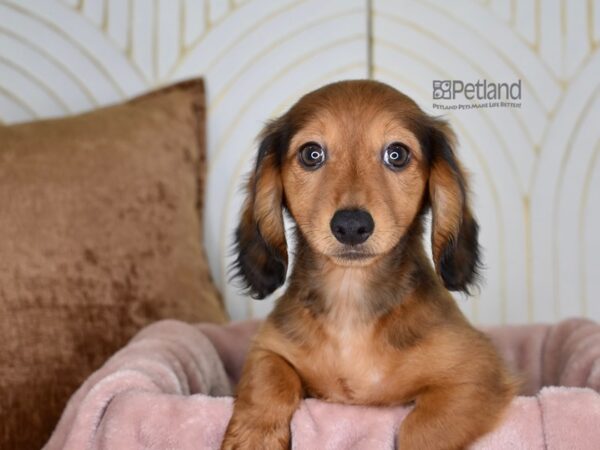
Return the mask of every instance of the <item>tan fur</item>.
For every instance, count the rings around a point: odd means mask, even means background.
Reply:
[[[449,169],[446,165],[436,162],[432,166],[429,183],[431,187],[430,190],[433,201],[434,208],[433,215],[436,222],[433,226],[434,232],[432,236],[432,253],[434,261],[438,261],[445,245],[450,237],[456,235],[461,222],[464,205],[461,192]]]
[[[270,160],[261,165],[261,171],[260,175],[257,179],[255,189],[256,193],[254,207],[255,220],[262,235],[268,240],[276,245],[280,251],[284,251],[286,245],[284,231],[284,224],[281,205],[282,201],[282,184],[280,175]]]
[[[495,426],[517,387],[488,339],[468,323],[440,279],[442,256],[451,242],[461,263],[469,253],[455,242],[474,230],[463,231],[462,225],[473,220],[467,201],[462,169],[437,156],[427,156],[418,135],[428,125],[454,145],[450,129],[428,119],[409,98],[381,84],[357,81],[332,85],[303,97],[285,116],[296,130],[279,164],[280,176],[276,175],[271,160],[264,158],[257,168],[258,181],[251,183],[250,197],[256,196],[255,212],[260,218],[281,207],[271,203],[278,193],[298,226],[296,262],[286,290],[254,340],[238,390],[234,412],[223,442],[223,449],[287,448],[290,442],[289,422],[302,397],[310,396],[335,402],[364,405],[397,405],[415,402],[415,407],[400,428],[398,443],[401,449],[462,449]],[[375,221],[375,231],[361,247],[370,257],[351,261],[339,256],[343,245],[333,237],[328,223],[337,210],[356,207],[368,210]],[[394,172],[381,163],[381,149],[395,140],[409,146],[413,159],[402,171]],[[318,171],[308,171],[298,163],[298,151],[305,142],[316,142],[327,148],[328,160]],[[432,243],[437,275],[423,248],[420,213],[430,201],[434,218]],[[280,221],[261,220],[261,234],[270,236],[277,245],[285,245]],[[239,228],[242,236],[255,224],[247,223],[248,204]]]

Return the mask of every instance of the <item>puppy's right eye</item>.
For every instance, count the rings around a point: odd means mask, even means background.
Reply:
[[[322,166],[326,159],[326,154],[325,150],[322,146],[314,142],[310,142],[303,145],[302,146],[299,151],[299,160],[302,165],[307,169],[311,170],[315,170]]]

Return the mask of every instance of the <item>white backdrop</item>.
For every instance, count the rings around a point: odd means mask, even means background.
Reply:
[[[476,298],[458,298],[463,310],[477,323],[552,321],[575,314],[600,319],[600,237],[593,230],[600,230],[600,49],[600,0],[428,0],[424,1],[362,0],[0,0],[0,121],[10,123],[75,113],[113,102],[174,81],[202,74],[206,78],[209,104],[208,127],[209,174],[205,240],[214,277],[234,318],[265,315],[272,302],[253,302],[244,298],[226,281],[231,239],[241,203],[239,184],[255,152],[254,138],[265,121],[288,107],[302,93],[333,80],[371,76],[399,87],[432,113],[432,79],[448,79],[504,81],[523,80],[523,97],[521,109],[484,109],[448,113],[461,141],[460,155],[471,172],[476,211],[482,227],[482,243],[485,249],[486,283]]]

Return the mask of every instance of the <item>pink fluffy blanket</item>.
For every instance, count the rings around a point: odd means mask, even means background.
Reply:
[[[45,449],[218,449],[232,410],[231,387],[240,374],[245,354],[259,322],[242,322],[220,327],[206,324],[193,326],[174,321],[163,321],[147,327],[87,380],[73,396]],[[499,327],[486,330],[510,365],[525,375],[524,395],[515,398],[504,421],[497,429],[474,444],[473,449],[600,449],[600,325],[581,319],[572,319],[553,325],[542,325]],[[292,440],[294,449],[360,449],[393,448],[395,434],[403,419],[411,410],[407,407],[383,408],[347,406],[308,399],[303,401],[292,422]]]

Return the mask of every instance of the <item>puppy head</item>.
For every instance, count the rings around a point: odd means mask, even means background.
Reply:
[[[268,125],[263,131],[255,168],[247,187],[247,196],[237,234],[237,274],[243,278],[254,298],[263,298],[284,283],[287,269],[287,248],[284,230],[283,209],[287,208],[303,237],[313,250],[341,266],[368,266],[397,247],[413,224],[429,206],[432,211],[432,252],[436,270],[448,289],[465,291],[474,278],[478,262],[477,225],[470,211],[465,177],[454,153],[455,137],[446,123],[426,115],[411,99],[389,86],[374,81],[356,80],[327,85],[302,97],[288,112]]]

